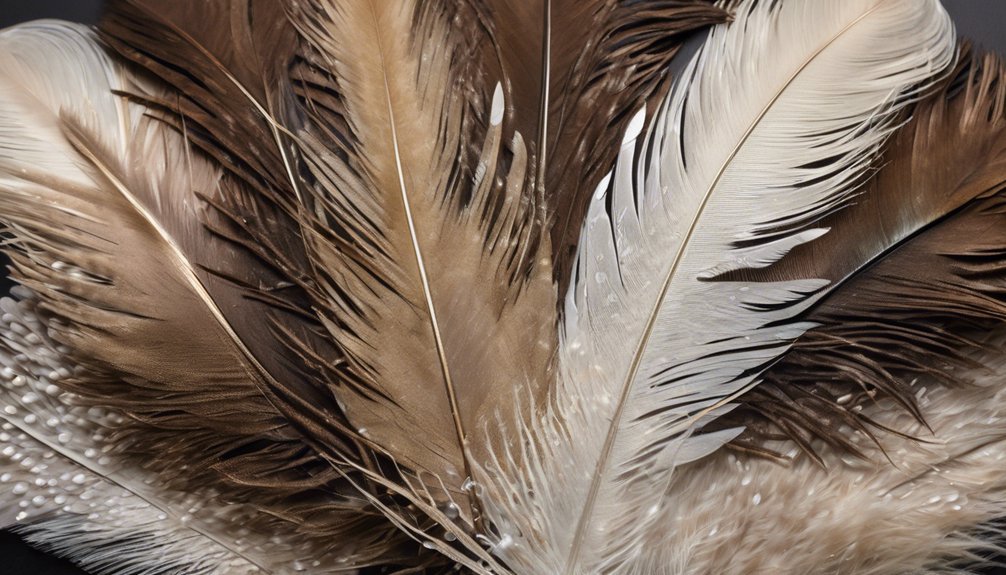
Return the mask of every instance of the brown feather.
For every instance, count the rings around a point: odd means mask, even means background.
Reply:
[[[388,533],[388,522],[365,509],[370,506],[343,483],[342,475],[305,443],[302,433],[277,411],[271,376],[235,333],[207,288],[222,280],[192,263],[199,258],[230,260],[230,243],[214,240],[199,223],[196,189],[212,194],[222,178],[221,170],[194,151],[171,127],[142,115],[143,109],[107,92],[102,111],[117,110],[117,126],[102,126],[123,140],[99,136],[92,124],[95,115],[86,106],[45,109],[46,95],[25,92],[4,94],[29,110],[32,126],[50,135],[50,161],[79,166],[67,176],[31,166],[20,173],[20,185],[5,189],[1,197],[15,277],[46,300],[42,308],[53,316],[49,329],[87,369],[63,384],[88,398],[122,410],[145,425],[119,439],[124,450],[147,453],[145,465],[161,471],[165,482],[182,485],[203,484],[209,477],[229,491],[222,496],[255,500],[263,509],[279,509],[306,537],[351,565],[365,565],[380,556],[382,562],[404,536]],[[263,525],[274,521],[275,512],[262,512]],[[6,128],[21,129],[9,119]]]
[[[820,224],[831,229],[821,240],[797,248],[775,266],[753,276],[763,281],[800,277],[827,277],[841,286],[806,316],[808,320],[821,325],[796,341],[793,350],[765,374],[765,382],[743,398],[743,406],[728,419],[754,426],[743,442],[784,432],[812,454],[811,441],[817,439],[841,449],[856,451],[840,429],[843,424],[870,435],[879,429],[859,413],[863,404],[889,396],[920,419],[913,382],[920,377],[958,385],[957,371],[971,366],[966,352],[988,326],[1006,320],[1006,259],[1001,247],[1006,239],[1002,192],[1006,183],[1006,88],[1003,62],[993,54],[975,55],[964,45],[958,67],[939,90],[917,105],[910,120],[890,141],[881,168],[853,204]]]
[[[300,227],[295,151],[279,121],[293,112],[293,95],[287,75],[294,62],[298,44],[296,31],[288,20],[284,3],[253,3],[243,0],[220,3],[207,12],[200,2],[178,2],[167,11],[142,0],[125,0],[111,3],[101,24],[106,40],[123,55],[140,64],[175,88],[175,92],[157,97],[133,92],[130,96],[154,108],[159,118],[173,125],[225,170],[219,186],[213,191],[195,190],[207,208],[198,216],[211,232],[202,235],[227,240],[216,242],[225,255],[197,261],[211,276],[208,287],[230,322],[273,378],[276,406],[305,432],[339,455],[373,467],[373,455],[355,439],[328,387],[338,379],[339,353],[311,308],[312,273]]]
[[[534,167],[531,174],[539,184],[548,208],[555,280],[560,294],[565,294],[589,198],[604,175],[612,168],[624,130],[633,114],[641,107],[653,108],[668,88],[668,66],[690,32],[728,20],[728,12],[703,0],[668,1],[660,0],[626,3],[615,0],[541,0],[514,2],[487,0],[481,10],[499,52],[508,90],[508,110],[527,142]]]
[[[526,159],[520,137],[515,135],[508,163],[500,160],[503,127],[483,108],[476,118],[463,119],[471,108],[467,98],[488,92],[455,66],[457,48],[447,36],[448,22],[434,9],[416,16],[417,4],[386,5],[363,0],[339,4],[303,3],[293,17],[320,64],[301,89],[308,122],[300,135],[308,172],[316,182],[305,210],[309,253],[319,274],[319,305],[331,333],[348,357],[345,386],[336,390],[350,420],[396,460],[420,475],[438,476],[467,517],[470,500],[461,487],[471,475],[469,460],[485,452],[487,442],[505,439],[481,437],[478,424],[507,411],[517,395],[541,399],[547,386],[554,343],[554,315],[540,312],[551,307],[554,296],[547,251],[539,230],[533,199],[525,192]],[[474,144],[482,149],[474,181],[462,177],[456,167]],[[532,269],[524,282],[510,280],[527,261]],[[331,30],[353,31],[336,36]]]

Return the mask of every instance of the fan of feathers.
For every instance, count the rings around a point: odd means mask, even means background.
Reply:
[[[16,286],[0,303],[0,525],[98,575],[224,575],[308,573],[651,574],[964,573],[994,559],[1006,514],[1006,64],[956,37],[951,20],[935,0],[112,0],[97,29],[47,20],[0,31],[0,236]]]

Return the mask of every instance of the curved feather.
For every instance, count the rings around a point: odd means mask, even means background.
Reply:
[[[924,375],[937,381],[954,382],[956,370],[967,368],[966,349],[977,345],[968,334],[975,324],[984,325],[1004,320],[997,243],[1003,240],[995,215],[1001,208],[1000,192],[1006,185],[1006,90],[1002,60],[991,54],[974,55],[965,45],[957,69],[938,91],[914,107],[911,120],[892,138],[884,152],[884,165],[850,206],[823,222],[832,230],[823,240],[797,248],[774,266],[746,274],[746,279],[760,281],[812,276],[827,277],[842,283],[806,317],[818,326],[799,339],[792,350],[766,374],[766,382],[745,399],[737,417],[747,419],[758,411],[770,417],[811,452],[809,440],[817,437],[845,450],[852,447],[838,428],[843,422],[867,432],[872,427],[859,414],[863,404],[880,396],[890,396],[919,416],[913,381]]]
[[[609,216],[604,185],[594,199],[581,242],[577,278],[568,296],[560,356],[560,381],[552,400],[553,410],[533,433],[541,454],[527,472],[506,468],[510,484],[498,472],[487,489],[498,507],[493,516],[514,543],[498,551],[504,561],[523,570],[571,573],[604,571],[617,565],[628,572],[641,572],[647,553],[639,535],[679,510],[664,491],[675,467],[716,450],[739,430],[702,434],[701,427],[730,408],[726,404],[755,385],[758,377],[809,325],[798,318],[829,282],[817,278],[768,283],[710,282],[730,270],[766,267],[794,248],[826,233],[814,223],[846,202],[866,173],[904,104],[953,59],[953,29],[938,3],[929,1],[772,3],[750,2],[738,6],[738,25],[716,28],[659,114],[637,160],[633,141],[642,124],[641,115],[628,132],[612,180]],[[521,494],[530,487],[534,501]]]
[[[0,207],[18,280],[38,293],[44,310],[57,318],[49,324],[56,339],[70,348],[75,359],[112,378],[69,378],[60,384],[104,404],[116,406],[145,423],[176,434],[170,443],[149,428],[132,435],[134,441],[149,441],[147,464],[162,471],[168,481],[199,483],[202,476],[172,464],[179,456],[237,490],[256,490],[262,507],[281,504],[288,519],[296,518],[305,537],[359,533],[335,544],[349,565],[365,563],[395,546],[396,536],[388,533],[386,520],[367,510],[368,502],[341,492],[341,473],[320,457],[298,429],[274,407],[272,392],[280,388],[235,333],[206,287],[214,278],[190,260],[211,245],[199,223],[194,189],[214,190],[221,171],[193,153],[170,127],[143,115],[145,109],[113,94],[133,78],[126,69],[110,60],[89,33],[76,27],[45,24],[4,31],[0,73],[0,133],[5,141],[18,141],[17,153],[0,156]],[[317,509],[297,518],[298,504],[287,497],[315,500]],[[236,470],[236,461],[253,461],[257,484]]]

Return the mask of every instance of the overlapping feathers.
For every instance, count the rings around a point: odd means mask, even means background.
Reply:
[[[1006,266],[1003,64],[959,42],[937,0],[568,1],[422,0],[172,1],[114,0],[97,31],[48,21],[0,33],[0,220],[17,290],[0,319],[3,372],[3,509],[31,540],[70,556],[96,573],[353,573],[357,572],[598,573],[915,572],[951,568],[982,544],[981,525],[1006,513],[1006,473],[996,468],[1006,424],[999,416]],[[667,66],[689,37],[701,45],[672,83]],[[812,532],[815,542],[778,549],[794,530]]]

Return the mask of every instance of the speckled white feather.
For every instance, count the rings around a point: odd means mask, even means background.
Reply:
[[[65,359],[66,350],[48,338],[46,326],[35,313],[35,300],[0,299],[0,407],[0,524],[17,527],[30,541],[71,559],[94,572],[121,575],[139,574],[153,568],[184,575],[246,574],[267,572],[243,554],[260,555],[254,548],[268,543],[268,538],[247,536],[240,527],[252,509],[216,504],[213,492],[183,494],[160,488],[154,475],[117,457],[109,436],[122,421],[120,415],[100,409],[75,405],[73,395],[61,392],[54,382],[71,375],[74,369]]]

